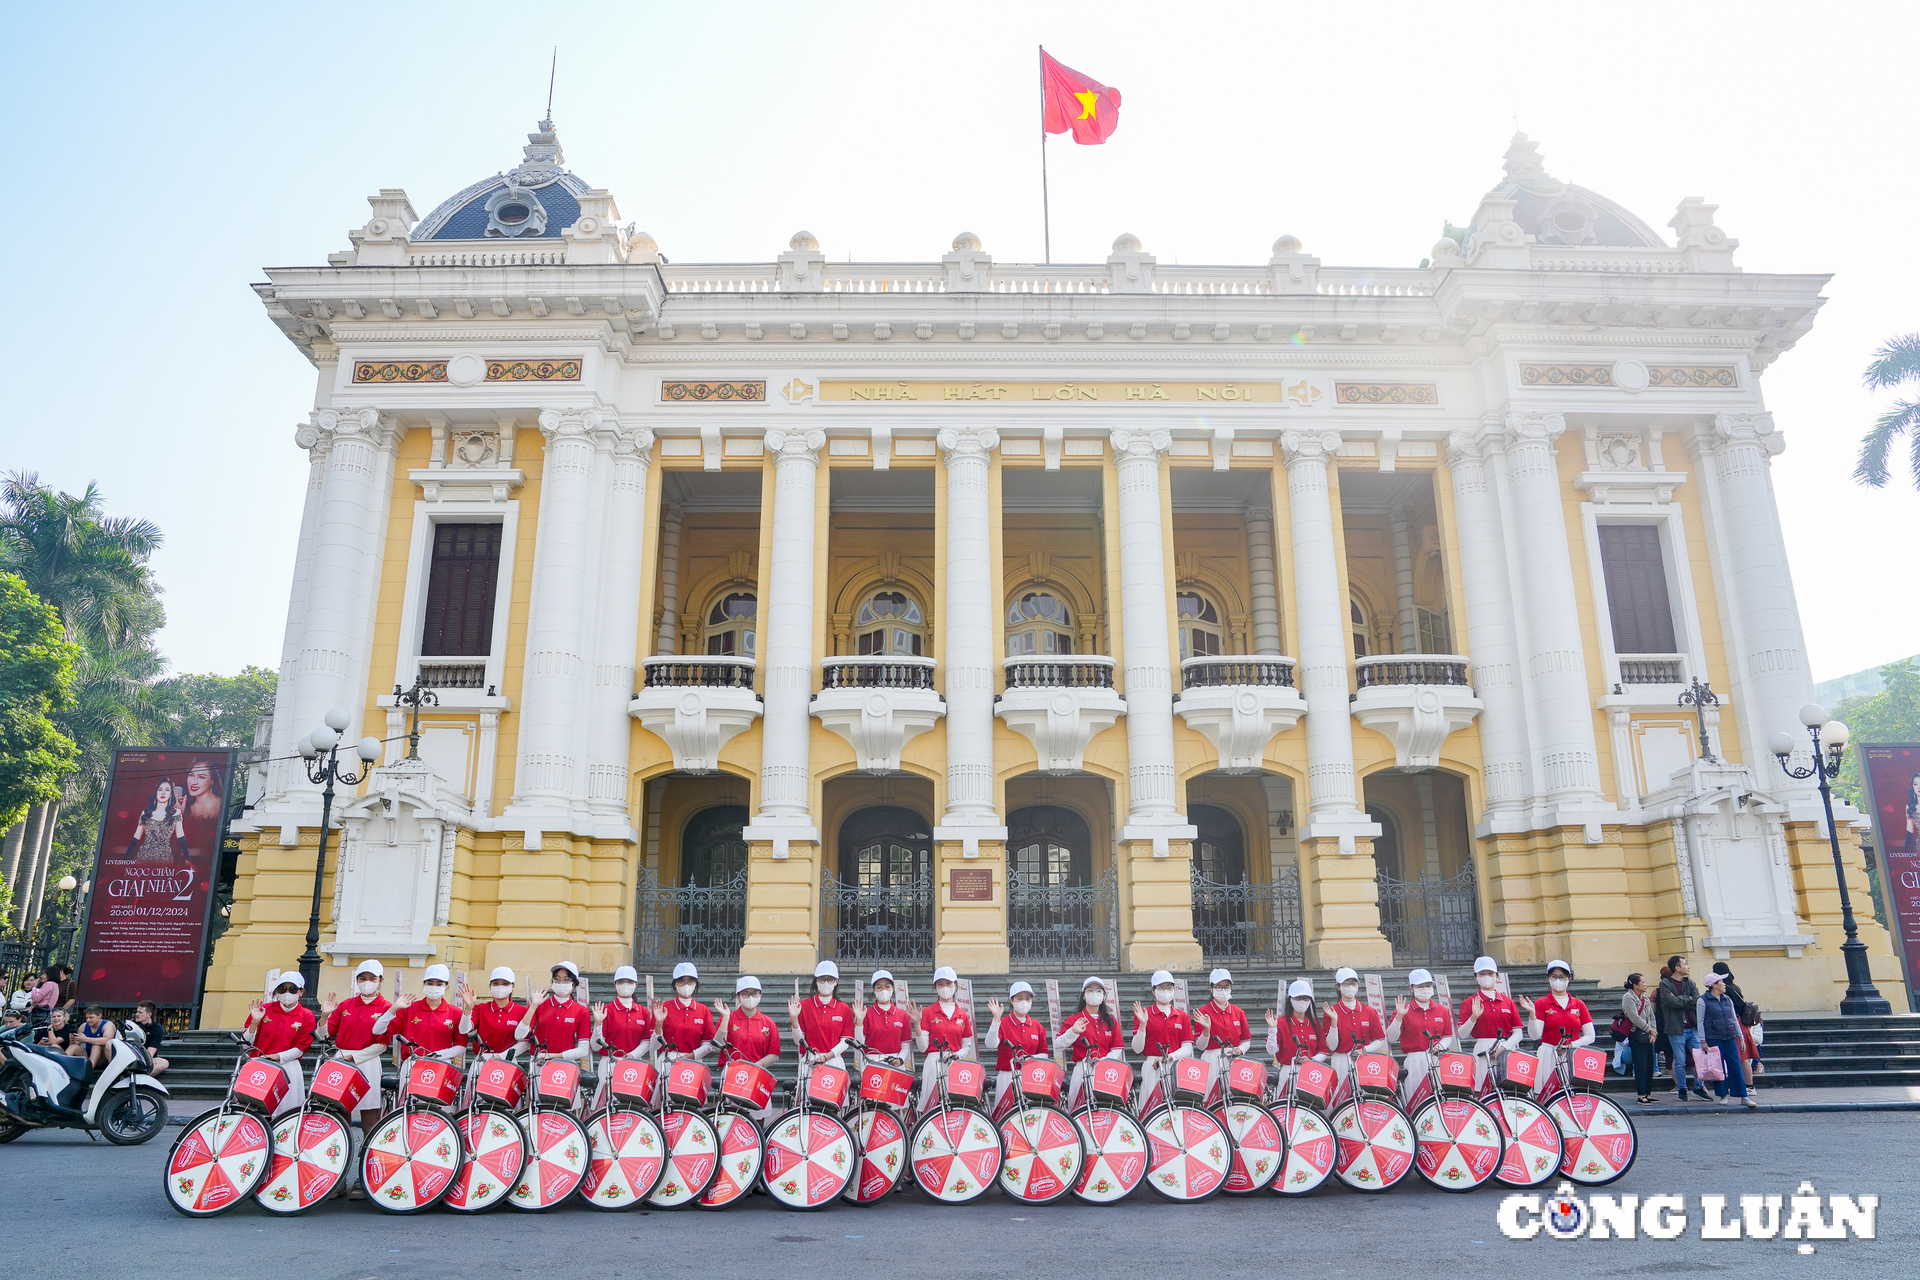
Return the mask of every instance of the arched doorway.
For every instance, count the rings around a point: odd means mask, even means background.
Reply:
[[[1433,967],[1468,965],[1480,952],[1479,905],[1464,785],[1460,778],[1439,770],[1411,773],[1388,770],[1366,777],[1368,817],[1382,828],[1373,843],[1381,930],[1391,943],[1395,964]]]
[[[1008,816],[1008,942],[1012,963],[1070,968],[1112,963],[1117,957],[1117,875],[1110,869],[1095,882],[1092,872],[1092,841],[1087,823],[1073,808],[1041,803],[1013,810]]]
[[[1195,934],[1205,958],[1246,956],[1249,952],[1249,898],[1246,871],[1245,839],[1239,819],[1227,808],[1204,804],[1190,804],[1187,818],[1197,829],[1192,858],[1192,904]]]
[[[681,885],[706,887],[727,882],[746,870],[748,847],[742,833],[748,818],[747,806],[721,805],[702,810],[688,821],[681,843]]]
[[[744,935],[747,871],[747,845],[741,832],[749,816],[744,805],[722,804],[702,808],[689,817],[681,831],[679,874],[663,885],[653,870],[643,866],[639,872],[636,901],[634,954],[636,963],[671,960],[737,962]]]
[[[840,962],[896,962],[932,960],[934,892],[931,877],[932,825],[915,810],[897,805],[873,805],[855,811],[842,822],[838,842],[838,874],[822,871],[822,941],[832,938],[833,957]]]

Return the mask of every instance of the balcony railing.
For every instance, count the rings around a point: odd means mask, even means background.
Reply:
[[[424,685],[433,689],[481,689],[485,687],[486,659],[471,659],[420,660],[418,671]]]
[[[823,661],[823,689],[882,688],[932,690],[935,661],[930,658],[894,655],[829,658]]]
[[[1651,685],[1684,684],[1683,659],[1680,655],[1620,655],[1619,660],[1621,685]]]
[[[1185,659],[1182,663],[1182,686],[1187,689],[1245,685],[1292,688],[1294,684],[1295,661],[1291,658],[1274,655],[1234,655],[1230,656],[1202,656]]]
[[[1463,655],[1384,655],[1359,659],[1357,665],[1358,687],[1362,689],[1377,687],[1427,685],[1470,687],[1469,660]]]
[[[1007,689],[1076,688],[1093,688],[1112,689],[1114,659],[1100,655],[1062,655],[1058,656],[1027,656],[1005,659],[1004,664]]]
[[[756,660],[734,655],[653,656],[643,661],[644,687],[651,688],[692,687],[752,689]]]

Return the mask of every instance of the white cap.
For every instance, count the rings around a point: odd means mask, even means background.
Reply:
[[[1434,981],[1430,972],[1424,968],[1415,968],[1409,972],[1407,979],[1409,986],[1432,985]]]
[[[672,975],[672,982],[677,983],[684,978],[691,978],[697,981],[699,977],[697,968],[692,962],[682,961],[675,965]]]
[[[565,970],[577,980],[579,977],[579,971],[577,966],[574,962],[563,960],[551,966],[551,970]]]
[[[1560,969],[1566,972],[1570,978],[1572,971],[1570,965],[1562,959],[1555,959],[1550,961],[1546,967],[1546,971],[1550,975],[1555,968]]]
[[[1034,995],[1034,989],[1027,981],[1017,981],[1010,986],[1009,999],[1024,993],[1030,997]]]
[[[276,979],[272,987],[276,992],[281,985],[290,984],[301,990],[305,990],[305,981],[303,975],[296,969],[294,970],[283,970]]]
[[[1707,986],[1711,986],[1724,983],[1729,980],[1729,975],[1715,972],[1710,972],[1703,975],[1701,980]]]
[[[894,977],[889,970],[883,969],[878,969],[873,972],[870,980],[870,984],[877,984],[883,981],[890,983],[895,981]]]
[[[1230,971],[1224,968],[1216,968],[1211,971],[1209,978],[1209,987],[1223,983],[1231,984],[1233,980]]]
[[[356,978],[359,974],[371,972],[377,977],[384,978],[384,970],[381,962],[375,959],[370,959],[361,963],[355,970]]]
[[[422,983],[437,981],[443,983],[450,982],[450,971],[448,966],[444,964],[434,964],[427,967],[423,974]]]
[[[1294,980],[1288,987],[1288,994],[1289,998],[1305,997],[1310,999],[1313,995],[1313,988],[1310,980],[1302,978]]]
[[[1473,971],[1477,974],[1481,972],[1487,972],[1498,973],[1498,966],[1491,956],[1481,956],[1474,961]]]
[[[1350,981],[1358,982],[1360,976],[1352,968],[1342,967],[1336,970],[1335,979],[1337,985]]]
[[[1102,978],[1095,976],[1090,976],[1082,983],[1082,990],[1083,992],[1089,988],[1098,986],[1104,989],[1105,984]]]
[[[638,973],[632,966],[620,966],[613,972],[613,982],[627,981],[638,984]]]
[[[755,975],[741,975],[736,981],[735,990],[737,994],[749,990],[758,991],[762,990],[760,980]]]
[[[837,982],[841,976],[836,963],[831,960],[821,960],[816,966],[813,977],[817,980],[824,977],[833,979]]]
[[[1175,980],[1170,971],[1162,969],[1154,972],[1150,982],[1150,987],[1157,987],[1164,984],[1172,985]]]
[[[490,984],[504,981],[510,985],[514,984],[516,979],[514,970],[509,966],[498,966],[491,972],[489,980]]]
[[[949,966],[941,966],[934,971],[932,980],[936,983],[944,981],[957,984],[958,980],[955,970]]]

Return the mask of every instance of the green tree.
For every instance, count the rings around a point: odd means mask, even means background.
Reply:
[[[1920,489],[1920,400],[1904,399],[1896,401],[1875,423],[1871,430],[1862,438],[1858,460],[1853,475],[1859,481],[1873,488],[1883,487],[1889,476],[1888,455],[1899,436],[1910,436],[1910,470],[1913,484]],[[1895,338],[1880,349],[1863,374],[1866,388],[1873,390],[1920,384],[1920,332]]]
[[[76,746],[51,717],[71,702],[78,648],[65,638],[57,611],[36,597],[17,574],[0,574],[0,832],[14,825],[30,806],[51,801],[59,795],[59,781],[79,757]]]
[[[69,638],[99,649],[148,645],[165,620],[157,588],[148,562],[163,540],[158,527],[146,520],[105,516],[103,495],[93,483],[79,496],[54,491],[31,472],[12,473],[0,491],[0,568],[18,574],[35,594],[58,610]]]
[[[1845,699],[1831,713],[1848,725],[1851,743],[1888,742],[1920,742],[1920,671],[1911,657],[1879,668],[1885,687],[1878,693]],[[1835,786],[1836,793],[1857,807],[1865,808],[1860,768],[1860,752],[1848,750],[1842,773]]]
[[[169,676],[154,687],[153,708],[155,722],[150,740],[155,746],[250,748],[253,744],[256,721],[272,711],[277,680],[275,671],[250,664],[234,677],[212,674]]]

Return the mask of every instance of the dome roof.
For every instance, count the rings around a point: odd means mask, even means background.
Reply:
[[[1515,201],[1514,221],[1542,245],[1589,245],[1639,248],[1666,247],[1666,242],[1636,215],[1596,192],[1552,177],[1546,172],[1536,144],[1517,132],[1504,156],[1505,177],[1489,194]]]
[[[514,169],[476,182],[436,207],[411,233],[411,240],[556,239],[581,216],[578,197],[590,191],[589,184],[560,167],[564,159],[550,117],[529,134],[522,163]]]

